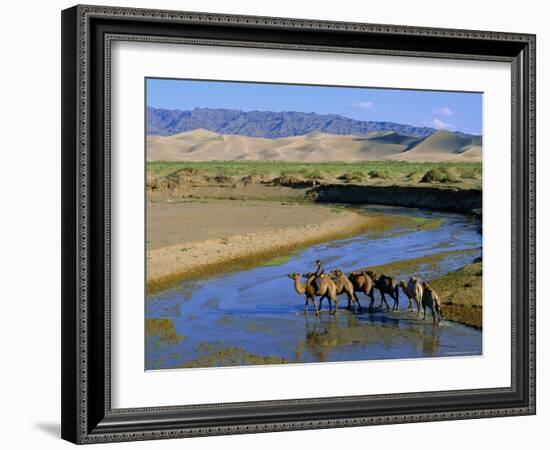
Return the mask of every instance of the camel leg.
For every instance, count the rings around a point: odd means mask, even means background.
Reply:
[[[436,323],[436,313],[435,308],[432,308],[432,313],[433,325],[437,324]]]
[[[316,316],[319,315],[319,309],[316,302],[315,298],[313,296],[312,301],[312,302],[315,308],[315,312]]]
[[[374,295],[374,291],[373,287],[367,295],[370,297],[369,311],[373,309],[375,300]]]
[[[427,319],[426,318],[426,306],[423,305],[423,320]]]
[[[362,308],[362,307],[359,301],[358,297],[355,292],[353,292],[353,296],[355,301],[357,304],[359,308],[360,311]]]
[[[353,304],[353,311],[356,312],[357,310],[357,305],[356,305],[354,297],[349,293],[347,293],[348,305],[348,309],[351,309],[351,305]]]
[[[319,300],[319,311],[321,310],[323,297],[322,296]]]
[[[381,296],[382,297],[381,304],[382,307],[382,304],[385,304],[388,311],[390,309],[389,305],[386,300],[385,295],[382,291]]]
[[[332,300],[334,303],[334,310],[330,312],[332,313],[330,314],[335,314],[337,313],[337,309],[339,300],[337,298],[333,298]],[[329,301],[330,303],[330,300]]]
[[[307,296],[306,295],[305,304],[304,311],[306,315],[308,312],[309,297]]]
[[[394,310],[397,311],[398,311],[399,307],[399,292],[397,288],[394,292]]]

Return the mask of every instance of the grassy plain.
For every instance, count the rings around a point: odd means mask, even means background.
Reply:
[[[226,161],[204,162],[175,162],[153,161],[147,163],[147,172],[149,180],[171,175],[182,169],[187,169],[198,175],[216,177],[220,180],[224,177],[246,177],[291,176],[299,177],[316,182],[333,181],[361,183],[376,182],[408,184],[425,183],[466,184],[470,186],[481,186],[482,167],[480,162],[412,162],[390,161],[370,161],[349,163],[343,162],[313,162],[307,163],[272,161]]]

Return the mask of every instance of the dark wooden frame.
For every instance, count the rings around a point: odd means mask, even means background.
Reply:
[[[523,34],[243,16],[89,6],[76,6],[62,12],[62,437],[76,443],[87,443],[320,428],[535,414],[535,35]],[[110,72],[110,43],[114,40],[133,40],[163,43],[184,43],[314,51],[505,61],[512,65],[512,287],[512,386],[504,388],[307,399],[224,404],[125,409],[112,409],[110,399]]]

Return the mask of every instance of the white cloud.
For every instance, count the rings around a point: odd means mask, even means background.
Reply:
[[[442,107],[434,109],[432,111],[433,114],[441,116],[450,116],[454,115],[454,113],[450,108],[446,106],[442,106]]]
[[[353,104],[352,106],[353,108],[366,109],[372,109],[374,106],[373,102],[365,101],[363,102],[358,102]]]
[[[455,126],[449,123],[448,123],[436,118],[434,118],[430,123],[431,126],[439,130],[454,130]]]

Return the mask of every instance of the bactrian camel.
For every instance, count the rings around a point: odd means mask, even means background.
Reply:
[[[308,282],[304,284],[301,283],[301,274],[297,272],[294,273],[291,273],[287,276],[293,280],[294,280],[294,287],[296,291],[299,295],[305,295],[305,314],[308,310],[309,301],[311,300],[315,308],[316,316],[319,312],[315,298],[315,290],[313,286]]]
[[[332,280],[336,286],[336,291],[337,295],[346,294],[348,301],[347,309],[351,309],[351,304],[353,303],[355,308],[357,305],[361,310],[361,306],[356,294],[354,287],[352,283],[341,270],[335,268],[330,274]]]
[[[423,292],[422,301],[422,305],[424,312],[423,320],[426,318],[426,309],[429,307],[432,311],[432,316],[434,325],[436,322],[436,315],[438,324],[442,318],[442,314],[441,303],[439,298],[437,294],[429,285],[425,280],[422,284]]]
[[[416,305],[417,311],[419,315],[420,313],[422,301],[423,289],[419,279],[413,276],[409,278],[408,282],[401,280],[399,284],[404,293],[408,299],[409,303],[408,310],[413,310],[413,300]]]
[[[305,311],[307,314],[309,302],[310,301],[314,304],[316,315],[319,315],[321,303],[324,298],[328,298],[330,312],[335,313],[337,308],[338,300],[336,293],[336,285],[330,280],[328,276],[316,277],[310,273],[304,274],[305,284],[301,284],[301,274],[297,272],[288,274],[288,277],[294,280],[294,287],[297,293],[306,297],[305,306]],[[315,298],[317,296],[321,297],[318,308]],[[333,301],[335,306],[334,311],[332,309],[331,301]]]
[[[348,277],[354,288],[354,293],[357,298],[356,292],[361,292],[370,297],[370,301],[369,308],[372,310],[374,303],[374,283],[372,279],[369,275],[364,272],[351,272]]]
[[[329,310],[331,314],[336,314],[339,300],[337,296],[337,289],[333,280],[326,274],[315,275],[314,273],[307,273],[302,276],[308,281],[305,282],[314,288],[315,295],[320,297],[319,302],[319,312],[321,309],[323,298],[327,298],[329,305]],[[331,301],[334,303],[334,310],[333,307]]]
[[[399,287],[397,281],[394,277],[383,275],[378,276],[374,271],[366,271],[365,273],[369,275],[374,282],[374,287],[379,290],[382,298],[381,303],[386,305],[387,309],[390,309],[385,297],[386,294],[390,296],[394,301],[393,310],[397,312],[399,305]]]

